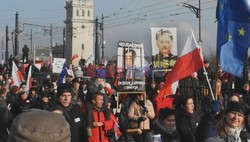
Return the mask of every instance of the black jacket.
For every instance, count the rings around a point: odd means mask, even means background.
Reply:
[[[87,140],[86,136],[85,127],[86,129],[85,123],[84,114],[81,109],[79,105],[75,104],[71,104],[68,108],[63,107],[64,113],[63,111],[66,120],[69,124],[70,126],[71,138],[71,142],[82,142]]]
[[[182,142],[196,142],[195,136],[196,122],[198,122],[197,118],[195,114],[192,115],[187,113],[186,111],[181,109],[182,110],[177,110],[176,115],[176,122],[177,130],[179,131],[181,138],[180,137],[181,141]]]

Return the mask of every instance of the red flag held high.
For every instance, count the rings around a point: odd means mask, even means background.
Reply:
[[[173,94],[172,91],[172,84],[179,80],[189,76],[203,67],[203,61],[202,57],[200,53],[200,49],[199,49],[194,36],[193,32],[191,30],[191,34],[188,37],[186,41],[185,45],[181,53],[178,58],[176,63],[172,70],[168,75],[166,78],[165,84],[164,85],[156,98],[156,105],[157,103],[156,110],[156,114],[162,108],[164,108],[164,103],[166,108],[167,107],[172,108],[172,103],[172,102],[170,99],[169,102],[170,104],[165,104],[167,103],[162,101],[166,101],[166,96]]]
[[[71,63],[72,63],[74,59],[78,58],[78,54],[74,54],[71,59],[70,62]]]

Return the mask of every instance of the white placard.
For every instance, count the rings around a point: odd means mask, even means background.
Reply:
[[[53,73],[61,73],[63,66],[66,61],[66,59],[64,58],[54,58],[53,61]]]

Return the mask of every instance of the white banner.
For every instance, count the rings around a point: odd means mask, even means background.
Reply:
[[[53,73],[61,73],[63,66],[66,61],[66,59],[64,58],[54,58],[53,63]]]

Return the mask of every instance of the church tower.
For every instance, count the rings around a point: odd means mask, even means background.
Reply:
[[[73,55],[78,54],[77,58],[73,60],[72,64],[78,66],[79,60],[82,59],[88,60],[88,63],[92,62],[94,50],[93,44],[94,36],[93,31],[94,21],[93,16],[94,18],[93,8],[94,10],[93,0],[67,0],[66,3],[65,10],[66,8],[66,18],[65,22],[66,26],[66,47],[64,51],[66,58],[67,63],[70,63],[70,61]]]

